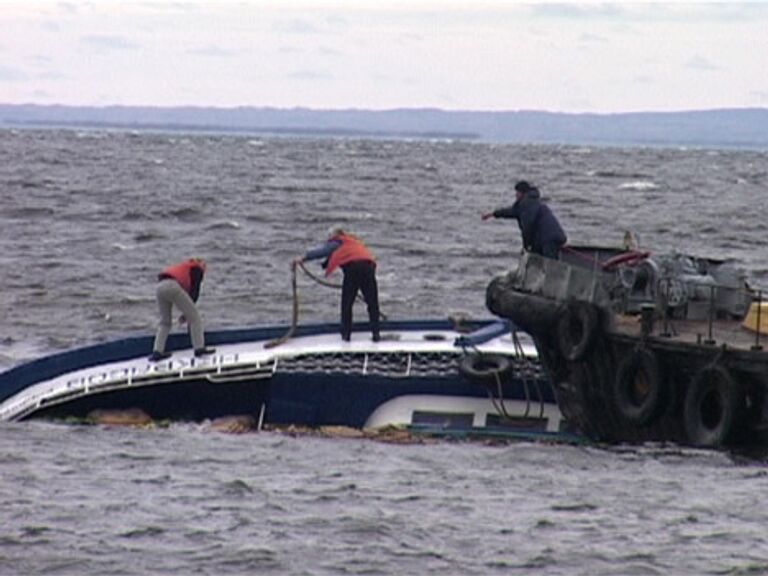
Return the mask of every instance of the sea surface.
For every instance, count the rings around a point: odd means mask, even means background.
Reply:
[[[756,288],[767,288],[768,151],[694,149],[500,145],[455,141],[273,138],[237,135],[41,129],[0,131],[0,370],[46,354],[125,336],[155,331],[154,283],[159,269],[191,255],[205,258],[210,265],[199,303],[208,329],[289,323],[291,314],[290,260],[323,240],[330,225],[341,225],[366,240],[378,258],[381,307],[389,319],[442,318],[455,313],[485,318],[485,288],[491,279],[515,266],[521,246],[515,222],[479,219],[482,213],[513,202],[515,180],[526,179],[538,185],[573,243],[619,245],[628,229],[652,252],[680,251],[736,260]],[[442,441],[402,445],[355,438],[328,438],[272,432],[226,435],[192,423],[139,430],[33,422],[0,424],[0,574],[126,574],[455,574],[768,575],[768,456],[694,450],[667,445],[613,447]],[[338,292],[299,277],[300,323],[338,320]]]

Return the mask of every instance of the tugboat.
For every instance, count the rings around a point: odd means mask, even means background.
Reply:
[[[662,441],[705,447],[768,444],[768,358],[761,341],[768,332],[768,310],[760,292],[747,285],[746,274],[731,261],[697,257],[674,252],[657,254],[638,249],[591,246],[566,246],[558,260],[524,252],[516,270],[492,280],[486,290],[486,305],[493,314],[510,320],[533,337],[542,363],[556,392],[558,405],[572,427],[594,440],[611,443]]]

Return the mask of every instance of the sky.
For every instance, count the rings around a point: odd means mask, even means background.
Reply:
[[[602,113],[757,107],[768,107],[768,1],[738,2],[524,2],[512,0],[342,0],[94,1],[0,0],[0,104],[21,104],[194,106],[347,109],[439,108],[449,110],[535,110]]]

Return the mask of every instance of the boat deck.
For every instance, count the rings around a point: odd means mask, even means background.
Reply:
[[[705,344],[715,346],[727,345],[727,347],[746,351],[759,350],[756,345],[768,349],[768,336],[762,335],[743,327],[740,320],[716,319],[711,324],[705,320],[671,319],[666,321],[657,319],[654,323],[653,329],[650,335],[654,337],[667,339],[671,342],[683,344]],[[612,331],[620,334],[636,337],[641,336],[642,321],[639,315],[624,315],[616,314]]]

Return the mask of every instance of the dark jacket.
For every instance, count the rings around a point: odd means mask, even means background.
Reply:
[[[556,250],[566,243],[567,239],[565,234],[557,219],[547,205],[541,202],[539,190],[533,187],[510,207],[498,209],[493,212],[494,218],[512,218],[517,219],[521,232],[524,249],[540,254],[550,256],[552,249]]]

